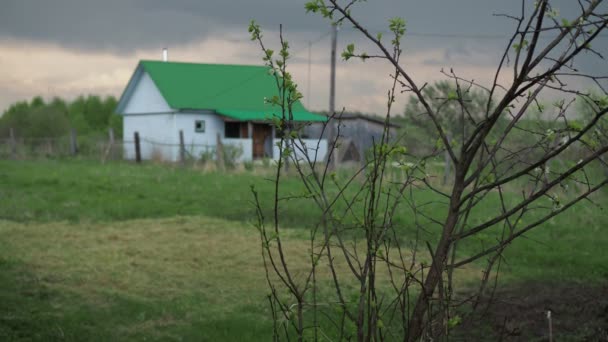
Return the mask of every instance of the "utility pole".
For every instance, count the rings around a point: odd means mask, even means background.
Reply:
[[[337,38],[337,25],[332,25],[331,55],[330,85],[329,108],[329,116],[333,117],[335,113],[335,78],[336,60]],[[328,133],[328,168],[331,170],[335,169],[337,162],[337,149],[331,150],[337,137],[337,132],[336,121],[330,118]],[[331,159],[329,156],[331,152]]]

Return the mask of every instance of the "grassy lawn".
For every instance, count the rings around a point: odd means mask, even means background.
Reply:
[[[253,178],[249,175],[210,173],[202,173],[198,171],[153,165],[136,166],[124,163],[103,164],[86,161],[21,161],[19,162],[0,162],[0,183],[2,187],[2,196],[7,202],[0,210],[0,217],[21,222],[46,222],[58,220],[79,221],[112,221],[142,218],[152,218],[171,217],[177,215],[206,215],[240,221],[253,215],[253,208],[248,204],[252,198],[249,187],[253,182],[260,187],[269,189],[270,183],[259,177]]]
[[[31,338],[42,340],[56,339],[79,340],[143,339],[162,340],[170,339],[201,340],[267,340],[269,323],[265,318],[265,284],[261,267],[260,252],[256,229],[224,220],[204,218],[179,217],[159,220],[134,220],[109,224],[75,224],[67,222],[23,224],[0,221],[0,300],[3,304],[0,312],[0,339]]]
[[[250,172],[220,174],[160,165],[102,164],[88,161],[0,161],[0,330],[0,340],[177,340],[268,341],[271,333],[266,298],[267,289],[262,270],[258,232],[250,223],[254,215],[249,188],[254,184],[266,204],[273,188],[266,175]],[[604,253],[608,240],[608,217],[600,207],[586,204],[576,207],[513,244],[502,268],[505,281],[512,283],[528,281],[552,281],[602,283],[608,279],[608,261]],[[316,223],[317,209],[303,201],[288,201],[282,206],[290,263],[297,270],[306,267],[306,228]],[[491,240],[496,232],[491,231],[463,245],[466,251],[472,251]],[[474,219],[482,220],[496,207],[496,198],[489,197],[481,206]],[[478,278],[484,265],[482,261],[462,271],[465,280]],[[296,179],[286,179],[285,193],[298,193],[301,189]],[[409,217],[398,217],[407,240]],[[608,203],[604,193],[593,198],[600,205]],[[421,199],[432,199],[432,194],[419,193]]]

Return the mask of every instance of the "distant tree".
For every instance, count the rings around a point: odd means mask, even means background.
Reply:
[[[46,103],[41,96],[36,96],[30,102],[22,101],[11,105],[0,118],[0,134],[7,137],[11,128],[18,137],[34,137],[38,138],[47,137],[57,137],[68,134],[71,129],[75,129],[80,136],[92,134],[106,134],[109,127],[113,128],[116,136],[120,136],[122,132],[122,118],[114,113],[118,102],[112,95],[102,99],[94,94],[86,97],[80,96],[71,102],[57,97]]]
[[[15,134],[20,134],[21,128],[27,126],[28,118],[28,114],[30,110],[30,104],[26,101],[21,101],[11,105],[3,114],[0,118],[0,133],[4,136],[8,136],[10,129],[16,130]]]
[[[91,132],[92,128],[89,124],[85,117],[86,107],[87,100],[81,95],[71,102],[68,107],[68,116],[71,124],[74,129],[81,134],[87,134]]]
[[[21,128],[23,129],[25,137],[32,138],[56,138],[68,135],[70,130],[70,124],[65,112],[58,107],[50,106],[48,107],[32,108],[27,114],[28,122],[27,126]]]
[[[575,131],[580,129],[594,119],[597,112],[608,106],[608,97],[600,95],[597,91],[591,91],[589,96],[580,96],[577,100],[577,114],[579,114],[578,120],[571,120],[569,125],[571,129]],[[595,129],[583,142],[586,148],[592,150],[599,147],[597,146],[608,145],[608,117],[604,116],[598,120]],[[608,176],[608,159],[603,155],[598,158],[598,159],[606,176]]]
[[[40,96],[37,96],[33,98],[31,102],[30,107],[35,108],[43,107],[45,104],[45,103],[44,99]]]
[[[450,137],[450,140],[455,139],[461,140],[484,119],[487,108],[492,106],[488,94],[470,85],[462,85],[456,82],[443,80],[431,85],[424,87],[421,92],[428,101],[428,105],[434,110],[441,113],[437,119]],[[413,125],[424,130],[427,135],[433,137],[435,140],[440,138],[435,129],[432,122],[427,119],[428,115],[428,110],[415,95],[410,95],[409,100],[405,108],[405,117],[407,124]]]
[[[428,101],[427,105],[431,107],[438,115],[437,119],[446,133],[446,137],[450,144],[457,150],[459,145],[455,141],[465,139],[470,133],[484,118],[488,108],[492,106],[491,99],[487,93],[468,84],[462,85],[458,82],[443,80],[423,88],[421,92]],[[405,109],[405,121],[402,126],[406,131],[419,130],[414,136],[416,140],[408,139],[409,133],[402,134],[408,146],[426,145],[432,149],[443,151],[445,167],[443,181],[443,185],[448,182],[452,166],[450,157],[446,149],[440,148],[443,142],[432,121],[428,120],[428,111],[417,96],[411,95]]]
[[[113,129],[116,137],[122,136],[123,124],[122,116],[118,115],[115,111],[117,107],[118,103],[117,99],[113,96],[109,96],[105,98],[103,103],[104,111],[108,115],[107,120],[107,126]]]
[[[110,116],[109,128],[110,127],[113,129],[115,137],[121,137],[123,134],[123,119],[120,115],[116,114],[114,114]]]
[[[118,104],[118,103],[117,99],[113,96],[108,96],[104,98],[103,104],[104,112],[109,116],[111,116],[114,112],[115,111]]]
[[[68,134],[70,125],[65,110],[64,104],[59,101],[55,101],[49,105],[45,105],[43,100],[38,96],[29,104],[25,102],[20,102],[11,106],[0,119],[0,129],[6,137],[7,133],[12,128],[18,137],[29,138],[53,138]]]
[[[68,106],[65,100],[62,99],[58,97],[54,97],[51,102],[46,105],[50,108],[53,108],[66,114],[67,116],[68,110]]]
[[[94,95],[90,95],[86,98],[84,116],[91,129],[95,131],[100,130],[107,126],[109,118],[109,113],[107,113],[103,103],[99,96]]]

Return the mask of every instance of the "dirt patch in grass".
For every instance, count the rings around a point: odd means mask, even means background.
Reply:
[[[529,283],[507,286],[497,291],[492,301],[485,300],[480,306],[481,310],[472,320],[466,323],[458,329],[458,335],[462,334],[465,340],[520,341],[549,341],[549,323],[547,317],[547,311],[551,309],[553,337],[555,341],[608,341],[608,285],[593,285],[569,283]]]

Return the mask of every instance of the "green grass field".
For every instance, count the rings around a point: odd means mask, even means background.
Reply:
[[[255,215],[249,186],[254,185],[260,193],[263,205],[269,204],[272,185],[264,172],[246,172],[220,173],[149,164],[139,166],[126,163],[101,164],[93,161],[0,161],[0,340],[159,340],[268,341],[271,334],[258,232],[251,223]],[[604,250],[608,242],[608,217],[600,207],[583,204],[550,221],[511,246],[502,269],[504,282],[566,282],[603,283],[608,279],[608,265]],[[315,224],[318,210],[305,201],[288,201],[281,207],[291,261],[296,269],[306,264],[306,229]],[[491,197],[482,203],[474,219],[481,220],[497,205]],[[296,179],[287,179],[284,185],[286,194],[300,192],[301,188]],[[490,232],[464,246],[465,250],[474,250],[494,233]],[[481,262],[466,270],[466,276],[475,279],[481,275]],[[407,240],[410,219],[404,214],[397,219],[404,226],[403,235]],[[608,204],[606,193],[593,196],[598,205]],[[420,198],[432,199],[433,194],[420,192]]]

